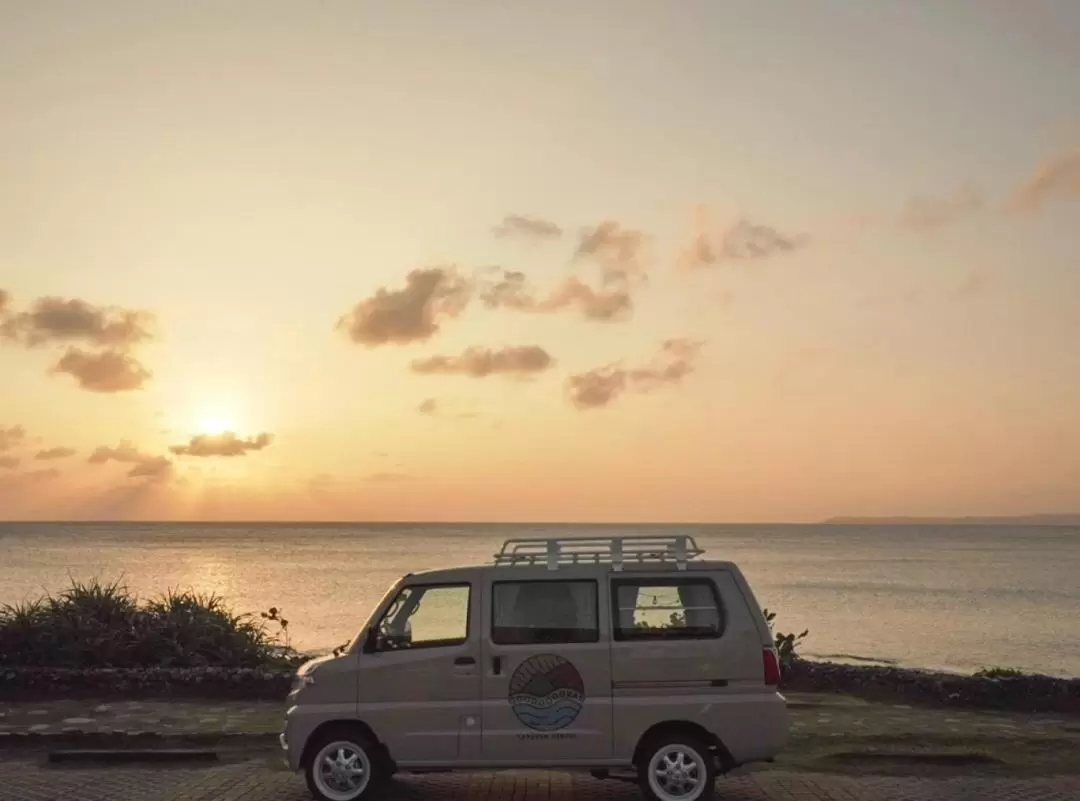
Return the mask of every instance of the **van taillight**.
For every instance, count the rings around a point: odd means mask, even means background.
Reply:
[[[781,673],[777,655],[774,649],[765,648],[763,652],[764,680],[766,685],[773,686],[779,686],[781,679]]]

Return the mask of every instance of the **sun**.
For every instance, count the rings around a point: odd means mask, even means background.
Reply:
[[[198,426],[201,433],[212,436],[219,436],[227,432],[236,431],[232,422],[222,417],[206,417],[199,420]]]

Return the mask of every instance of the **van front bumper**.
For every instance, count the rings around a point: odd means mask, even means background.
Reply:
[[[293,705],[286,710],[282,726],[278,739],[283,761],[290,771],[296,772],[299,768],[300,754],[295,752],[297,746],[303,747],[302,731],[298,736],[294,718],[297,707]]]
[[[290,759],[288,738],[286,732],[283,730],[279,735],[278,739],[281,752],[281,761],[284,766],[291,771],[295,771],[291,763]]]

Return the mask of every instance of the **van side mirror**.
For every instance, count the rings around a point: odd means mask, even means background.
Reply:
[[[367,654],[374,653],[377,649],[377,628],[373,626],[367,630],[362,646],[362,652]]]

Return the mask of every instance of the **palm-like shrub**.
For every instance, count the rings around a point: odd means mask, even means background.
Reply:
[[[278,633],[270,633],[265,622],[251,615],[233,613],[220,596],[199,594],[190,591],[170,590],[159,598],[141,602],[119,582],[108,583],[95,580],[84,582],[73,581],[68,590],[33,601],[0,607],[0,665],[66,667],[198,667],[209,666],[252,667],[294,664],[299,658],[283,636],[288,625],[275,608],[261,617],[278,624]]]

